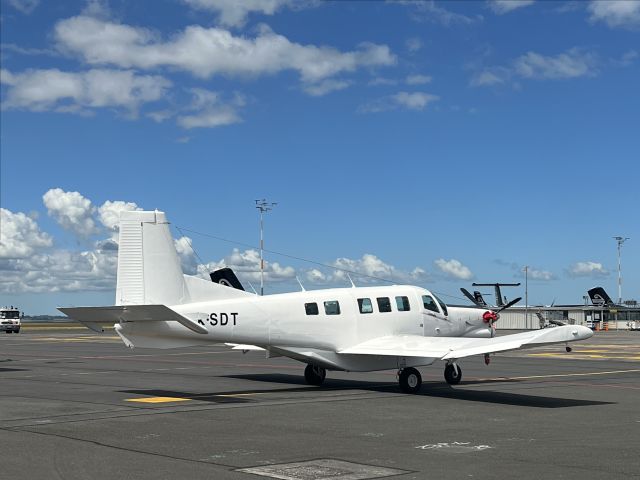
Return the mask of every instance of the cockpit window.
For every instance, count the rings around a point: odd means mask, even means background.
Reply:
[[[435,301],[430,295],[424,295],[422,296],[423,304],[424,308],[426,309],[434,312],[439,313],[439,311]]]
[[[438,297],[435,294],[434,296],[435,298],[439,304],[445,316],[448,315],[448,312],[446,304]]]

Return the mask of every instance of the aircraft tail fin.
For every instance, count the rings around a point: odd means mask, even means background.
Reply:
[[[593,305],[601,306],[608,305],[614,305],[613,301],[602,287],[595,287],[587,291]]]
[[[137,305],[179,305],[190,302],[225,299],[250,294],[243,291],[234,289],[196,277],[184,275],[165,213],[157,211],[123,211],[120,215],[120,228],[116,296],[116,306]]]

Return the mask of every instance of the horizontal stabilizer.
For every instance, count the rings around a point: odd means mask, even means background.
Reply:
[[[242,350],[243,352],[252,351],[265,351],[265,349],[264,348],[253,345],[239,344],[229,343],[225,343],[225,345],[231,347],[233,351],[234,350]]]
[[[562,326],[551,329],[537,330],[491,338],[443,337],[425,337],[414,335],[386,336],[377,338],[337,352],[344,354],[381,355],[407,357],[427,357],[438,358],[443,360],[464,358],[468,356],[534,347],[547,344],[562,343],[590,338],[594,334],[589,328],[582,326]]]
[[[128,305],[124,306],[94,307],[81,307],[57,308],[62,312],[69,317],[91,328],[88,324],[117,323],[159,321],[176,321],[194,332],[201,334],[206,334],[209,332],[204,327],[186,317],[179,314],[170,308],[164,305]]]

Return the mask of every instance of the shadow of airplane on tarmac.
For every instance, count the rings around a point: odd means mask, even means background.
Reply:
[[[400,394],[397,383],[355,380],[333,379],[327,378],[322,386],[316,387],[307,385],[301,376],[275,373],[261,374],[227,375],[221,376],[225,378],[238,379],[273,384],[292,385],[286,388],[251,389],[201,393],[150,389],[124,390],[123,393],[163,397],[175,397],[217,403],[253,403],[261,401],[255,398],[246,398],[253,395],[268,394],[299,393],[312,391],[325,392],[340,390],[360,390],[383,393]],[[423,397],[447,398],[464,401],[488,403],[539,408],[562,408],[583,406],[606,405],[614,403],[599,401],[541,396],[486,390],[472,390],[468,388],[457,388],[437,382],[424,382],[422,391],[415,396]],[[513,383],[519,380],[501,379],[492,382],[486,381],[470,382],[466,385],[486,383]]]

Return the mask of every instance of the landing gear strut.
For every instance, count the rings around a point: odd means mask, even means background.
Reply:
[[[400,388],[404,393],[408,393],[413,394],[419,392],[422,382],[421,375],[417,369],[410,367],[400,370],[399,375],[399,384]]]
[[[308,364],[305,369],[304,374],[305,379],[308,384],[318,386],[322,385],[325,379],[326,375],[326,369],[321,367]]]
[[[462,377],[462,373],[460,367],[455,363],[448,363],[445,367],[444,372],[444,376],[447,383],[451,385],[456,385],[460,383]]]

